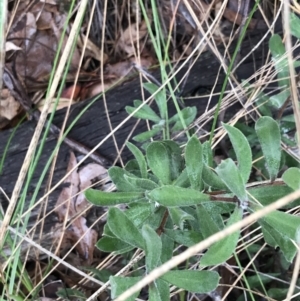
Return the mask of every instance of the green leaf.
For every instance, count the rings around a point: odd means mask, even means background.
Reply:
[[[164,263],[172,258],[174,247],[174,240],[172,239],[167,235],[163,232],[161,235],[162,247],[161,259],[161,263]]]
[[[145,242],[145,257],[147,273],[148,273],[158,266],[162,250],[162,243],[161,239],[155,231],[148,225],[144,225],[142,229],[142,234],[144,238]]]
[[[132,177],[125,175],[124,174],[124,179],[131,185],[134,187],[134,190],[152,190],[159,187],[156,183],[148,179],[142,178]]]
[[[172,117],[169,121],[169,123],[174,122],[172,121],[176,120],[174,125],[171,130],[173,132],[182,130],[189,126],[195,119],[197,114],[197,108],[195,107],[188,107],[186,108],[185,108],[181,111],[183,120],[184,120],[184,125],[182,122],[179,116],[179,113],[178,113]]]
[[[213,155],[210,142],[209,141],[205,141],[203,144],[203,161],[207,166],[212,167],[213,167]]]
[[[158,128],[154,128],[150,130],[137,135],[132,138],[134,141],[142,143],[148,140],[154,136],[162,130],[161,128],[157,127]]]
[[[132,159],[128,161],[125,166],[124,169],[129,172],[133,174],[138,177],[141,177],[140,168],[138,163],[136,159]]]
[[[287,288],[269,288],[267,292],[268,298],[272,298],[274,300],[282,300],[286,299],[287,293],[288,295],[289,289]]]
[[[203,181],[209,186],[215,189],[222,190],[227,190],[227,186],[225,184],[217,174],[209,167],[205,164],[204,164],[202,173]]]
[[[297,252],[297,249],[293,242],[290,239],[290,238],[277,231],[277,229],[273,228],[265,222],[261,221],[260,223],[262,226],[262,231],[266,243],[275,248],[279,247],[285,258],[288,262],[292,262]]]
[[[300,67],[300,61],[294,61],[293,64],[294,67],[296,68]]]
[[[178,287],[190,292],[201,293],[207,293],[215,290],[218,285],[219,281],[219,273],[212,271],[206,271],[184,270],[179,270],[175,271],[170,271],[165,274],[160,278]]]
[[[247,183],[251,172],[252,166],[252,156],[251,149],[249,143],[247,139],[241,131],[229,125],[223,124],[224,127],[228,133],[228,135],[233,146],[237,158],[238,164],[238,168],[240,172],[240,173],[245,185]]]
[[[295,118],[294,114],[289,114],[291,115],[286,115],[281,118],[281,122],[286,121],[284,122],[293,123],[291,124],[295,125]]]
[[[164,145],[165,145],[168,151],[170,158],[171,171],[171,175],[172,181],[178,178],[183,169],[184,162],[182,157],[182,153],[181,149],[177,143],[171,140],[165,140],[160,142]]]
[[[139,192],[106,192],[98,190],[93,189],[89,189],[84,192],[84,193],[87,200],[91,203],[97,206],[112,206],[124,203],[127,203],[135,201],[139,199],[143,196],[143,194]]]
[[[110,229],[107,223],[104,225],[103,232],[103,236],[107,236],[109,237],[116,238],[112,231]]]
[[[149,289],[149,301],[170,301],[170,295],[169,284],[166,282],[160,279],[156,279],[155,282],[150,284]]]
[[[253,197],[254,201],[256,200],[265,206],[270,204],[283,197],[293,192],[293,190],[289,187],[285,185],[270,185],[266,186],[266,185],[256,187],[247,189],[248,192],[251,197]],[[293,203],[286,206],[288,207],[293,206]]]
[[[86,295],[82,292],[78,290],[64,287],[65,288],[61,288],[56,291],[56,295],[64,300],[74,300],[74,299],[78,301],[85,301],[86,299]],[[16,300],[18,299],[13,299]]]
[[[176,186],[167,185],[155,189],[146,195],[153,201],[159,203],[159,204],[167,207],[188,206],[199,204],[202,202],[207,202],[210,200],[209,196],[200,192],[196,190],[178,187]]]
[[[121,254],[126,253],[135,248],[125,242],[116,238],[115,238],[104,236],[96,243],[96,247],[101,251],[109,253],[114,252],[117,254]]]
[[[235,128],[239,129],[247,138],[250,145],[257,145],[258,139],[255,130],[252,126],[248,125],[247,125],[243,122],[236,122],[235,124]]]
[[[174,224],[178,226],[179,228],[183,230],[185,221],[188,220],[194,220],[194,217],[189,214],[183,210],[177,207],[170,207],[169,209],[168,207],[169,213]]]
[[[285,54],[285,47],[280,36],[277,34],[273,34],[269,41],[270,52],[271,51],[273,57],[275,58],[280,57]]]
[[[185,156],[186,168],[191,185],[191,188],[198,190],[201,190],[202,179],[203,161],[203,155],[202,146],[200,142],[197,137],[193,136],[189,139],[189,140],[186,146],[185,152]]]
[[[144,249],[144,240],[142,235],[135,225],[133,223],[126,215],[124,212],[117,208],[114,207],[109,209],[107,222],[109,226],[109,227],[115,236],[121,240],[135,247],[139,248]]]
[[[298,232],[300,229],[300,217],[285,213],[286,212],[277,211],[275,211],[270,213],[263,218],[263,221],[269,224],[270,226],[291,239],[297,241],[298,239]]]
[[[208,202],[200,204],[205,208],[205,209],[209,211],[212,216],[213,217],[219,214],[223,214],[230,213],[235,209],[236,205],[233,203],[226,202],[222,201],[215,201],[211,202]]]
[[[178,113],[177,113],[170,118],[169,120],[169,124],[176,123],[176,122],[180,122],[181,118],[180,119],[180,114],[181,113],[184,120],[188,118],[188,117],[192,115],[196,116],[197,112],[197,108],[195,106],[193,107],[187,107],[181,110],[180,113]]]
[[[161,120],[159,116],[152,110],[148,104],[144,104],[138,111],[133,114],[134,117],[137,118],[146,120],[150,120],[157,123]],[[128,106],[125,107],[125,109],[128,114],[132,114],[143,102],[139,100],[135,100],[134,103],[134,107]]]
[[[262,92],[262,91],[260,92],[259,92],[257,96],[257,100],[255,101],[256,105],[256,106],[261,114],[261,115],[266,116],[272,116],[272,114],[269,103],[269,96]],[[254,91],[254,89],[250,89],[252,90],[253,93]]]
[[[164,184],[170,184],[172,180],[171,161],[171,160],[167,146],[165,145],[161,142],[152,142],[147,148],[146,153],[148,164],[152,171],[155,176]]]
[[[300,189],[300,169],[295,167],[292,167],[285,171],[283,175],[282,176],[283,181],[290,187],[294,190],[296,190]]]
[[[237,245],[240,234],[240,230],[230,235],[213,244],[203,256],[200,261],[200,267],[212,266],[220,264],[226,262],[232,255]],[[228,227],[241,220],[243,215],[243,209],[236,207],[235,211],[231,215],[227,222],[226,226]]]
[[[112,276],[110,277],[111,291],[111,298],[114,299],[120,295],[128,289],[134,285],[142,279],[142,277],[124,277],[116,276]],[[127,298],[126,301],[134,301],[137,297],[139,294],[139,290],[138,292],[134,293],[131,297]]]
[[[154,203],[149,203],[155,208],[154,211],[145,222],[145,223],[150,225],[152,228],[157,229],[161,224],[161,222],[166,212],[166,208],[165,208],[161,206],[157,208],[156,204]]]
[[[198,243],[203,240],[203,235],[202,237],[201,233],[191,230],[176,230],[166,229],[165,228],[164,233],[178,243],[183,245],[187,247],[190,247]]]
[[[126,144],[135,157],[139,165],[140,170],[141,174],[141,177],[146,179],[147,177],[147,164],[144,156],[142,152],[136,146],[129,142],[126,143]]]
[[[285,102],[290,95],[290,90],[286,88],[280,92],[276,94],[271,96],[269,99],[270,104],[276,108],[279,109],[283,106]]]
[[[262,274],[252,275],[254,276],[249,276],[248,275],[247,280],[249,287],[254,288],[262,288],[262,284],[267,284],[273,281],[274,280],[273,277],[280,277],[280,273],[269,273],[266,275]]]
[[[291,215],[280,211],[275,211],[270,213],[260,220],[263,227],[263,231],[266,242],[272,246],[275,247],[279,246],[285,257],[291,263],[297,251],[297,249],[292,241],[299,244],[300,217]]]
[[[165,141],[153,142],[148,146],[146,152],[147,156],[148,164],[152,171],[155,176],[164,184],[169,184],[180,175],[183,165],[183,160],[181,156],[181,150],[179,146],[175,142],[166,140]]]
[[[156,284],[156,281],[152,282],[154,283],[150,283],[149,288],[149,295],[148,300],[151,301],[159,301],[163,300],[160,298],[162,297]]]
[[[291,34],[299,39],[300,39],[300,20],[295,13],[291,12],[290,16],[289,17],[290,26]]]
[[[212,216],[212,212],[207,210],[205,207],[200,204],[196,209],[198,218],[199,226],[200,224],[201,234],[202,234],[204,239],[218,232],[220,229],[216,222],[215,221]]]
[[[145,222],[149,216],[153,214],[152,204],[149,204],[146,200],[138,202],[129,204],[129,209],[126,210],[125,213],[128,218],[133,222],[136,227],[140,228]]]
[[[152,83],[144,83],[143,86],[151,95],[157,94],[154,97],[154,98],[159,109],[160,115],[162,119],[166,119],[167,107],[167,103],[166,98],[165,89],[161,89],[158,93],[157,91],[159,88],[159,87]]]
[[[127,171],[126,170],[116,166],[112,166],[114,167],[109,168],[108,173],[109,176],[115,185],[118,191],[127,192],[140,191],[141,193],[142,189],[136,189],[136,187],[135,187],[126,180],[124,176],[126,175],[130,177],[135,177],[135,175]]]
[[[95,275],[92,276],[94,277],[98,280],[105,282],[109,281],[109,277],[112,276],[112,271],[111,271],[107,269],[102,269],[100,270],[96,268],[90,267],[83,267],[84,270],[91,272]]]
[[[174,181],[173,184],[175,186],[183,187],[186,188],[190,186],[190,182],[188,176],[188,174],[186,169],[186,167]]]
[[[246,207],[247,207],[248,197],[246,192],[246,188],[244,182],[238,169],[233,160],[229,158],[230,159],[223,160],[216,169],[217,173],[226,185],[230,191],[236,195],[240,201],[241,202],[241,206]]]
[[[271,181],[274,181],[276,178],[279,170],[281,158],[281,149],[280,142],[281,140],[279,127],[276,121],[270,117],[266,116],[267,117],[262,117],[256,122],[255,129],[257,133],[262,149],[265,159],[268,171]]]
[[[285,56],[286,50],[285,52],[285,47],[280,36],[277,34],[275,34],[270,38],[269,43],[270,50],[272,54],[272,58],[275,64],[275,67],[278,74],[278,84],[282,89],[286,89],[289,85],[289,73],[287,57]]]

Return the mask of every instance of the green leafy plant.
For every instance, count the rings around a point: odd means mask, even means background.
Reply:
[[[187,107],[181,110],[176,114],[170,118],[168,118],[167,109],[167,99],[165,91],[161,89],[154,84],[150,83],[145,83],[144,88],[152,95],[154,95],[154,99],[156,104],[158,108],[159,113],[158,114],[147,104],[139,100],[134,100],[134,107],[126,106],[126,110],[128,114],[133,114],[134,117],[150,121],[154,123],[151,130],[144,132],[133,137],[133,140],[144,143],[145,142],[156,135],[162,134],[164,139],[169,138],[169,133],[168,128],[172,132],[179,131],[184,129],[188,127],[195,119],[197,111],[196,107]]]
[[[96,206],[113,206],[126,203],[127,209],[123,211],[115,207],[109,208],[107,222],[102,237],[96,245],[101,251],[122,254],[136,248],[143,250],[145,254],[145,273],[148,273],[172,257],[176,245],[190,246],[242,219],[244,214],[257,210],[269,201],[270,196],[262,194],[260,188],[247,188],[252,166],[252,153],[249,143],[240,130],[229,125],[224,125],[237,157],[237,163],[230,159],[225,160],[213,169],[211,162],[212,151],[206,143],[202,145],[196,136],[192,136],[188,141],[183,153],[177,142],[169,140],[151,142],[146,149],[145,156],[137,147],[130,143],[126,144],[135,156],[124,168],[111,167],[108,172],[118,191],[111,193],[90,189],[85,192],[86,198]],[[214,290],[218,285],[219,277],[216,272],[202,269],[226,262],[234,253],[239,241],[240,233],[236,232],[211,246],[200,259],[199,270],[194,271],[181,267],[166,274],[149,287],[149,296],[167,296],[170,284],[191,292],[206,293]],[[297,236],[300,218],[280,211],[276,211],[268,215],[259,222],[266,242],[273,247],[279,246],[286,259],[291,262],[296,254],[296,248],[291,241],[297,241]],[[278,175],[281,157],[279,125],[270,117],[261,117],[256,124],[256,130],[269,172],[270,185]],[[138,281],[140,277],[119,277],[111,276],[112,299]],[[289,180],[291,172],[300,172],[293,170],[286,172],[287,184],[293,188],[299,184]],[[174,248],[170,249],[167,245],[171,242]]]
[[[135,141],[145,143],[145,154],[134,145],[128,142],[127,146],[136,158],[127,163],[126,168],[113,167],[109,169],[109,174],[118,192],[110,193],[93,190],[86,191],[86,197],[92,204],[100,206],[112,206],[120,204],[128,204],[125,212],[113,207],[109,209],[107,223],[104,229],[103,236],[96,245],[102,251],[122,254],[137,248],[143,250],[145,255],[145,266],[144,273],[148,273],[172,257],[178,244],[189,247],[233,224],[241,220],[245,214],[253,212],[300,187],[299,177],[300,169],[294,168],[289,169],[282,175],[286,185],[272,185],[279,173],[282,165],[281,141],[283,134],[282,125],[272,118],[271,108],[281,108],[289,95],[288,67],[287,60],[284,56],[285,50],[281,38],[277,35],[273,35],[269,44],[278,78],[279,92],[271,97],[261,92],[258,98],[259,109],[265,116],[258,119],[254,129],[243,126],[239,128],[223,124],[232,145],[235,161],[229,158],[217,165],[213,164],[213,153],[209,142],[201,143],[196,136],[190,137],[183,151],[176,142],[166,139],[171,136],[168,131],[177,131],[185,129],[192,123],[196,115],[196,108],[185,108],[172,117],[168,119],[166,92],[152,84],[145,84],[144,88],[153,95],[158,109],[158,114],[147,104],[136,100],[133,107],[126,107],[127,112],[138,118],[148,120],[154,123],[151,130],[134,137]],[[190,292],[207,293],[216,289],[219,281],[219,274],[206,269],[224,263],[234,254],[239,242],[240,232],[236,232],[212,245],[199,260],[198,270],[190,270],[185,267],[170,271],[149,286],[149,300],[169,300],[169,286],[174,285]],[[270,246],[275,248],[279,247],[285,260],[290,263],[294,259],[297,249],[295,245],[298,241],[298,229],[300,225],[300,218],[281,211],[275,211],[261,219],[259,223],[265,242]],[[253,167],[252,147],[262,156],[269,184],[264,186],[248,187]],[[122,277],[110,276],[113,299],[140,280],[140,277]],[[161,133],[164,140],[148,142],[149,139]],[[138,293],[129,299],[133,300],[137,297]],[[285,123],[294,123],[289,118]],[[257,276],[261,284],[263,280]],[[250,283],[252,278],[246,279]]]
[[[191,137],[187,131],[196,119],[196,107],[179,108],[165,67],[170,61],[168,54],[171,34],[166,42],[157,12],[156,1],[151,1],[147,8],[143,1],[139,1],[159,63],[163,85],[159,87],[151,83],[144,84],[144,88],[152,95],[156,106],[153,110],[148,103],[136,99],[132,106],[126,106],[127,112],[137,118],[150,121],[151,129],[134,137],[135,141],[142,144],[141,149],[128,141],[127,146],[134,157],[124,168],[116,167],[109,168],[109,175],[116,188],[116,192],[108,193],[90,189],[86,191],[86,197],[92,203],[98,206],[109,206],[107,222],[104,229],[102,238],[96,243],[100,251],[117,254],[132,254],[132,250],[139,248],[144,255],[144,259],[138,263],[138,273],[132,272],[130,276],[115,276],[104,270],[90,269],[100,281],[110,280],[111,290],[111,298],[115,298],[143,278],[147,274],[180,252],[183,248],[192,246],[242,219],[244,215],[251,213],[300,188],[300,169],[292,165],[296,162],[285,164],[291,158],[280,149],[282,141],[291,146],[296,146],[296,141],[284,134],[295,129],[294,115],[290,115],[276,120],[272,118],[274,110],[283,109],[290,95],[290,85],[288,61],[283,40],[279,35],[272,35],[269,45],[278,82],[278,90],[270,96],[260,90],[256,103],[259,111],[263,116],[255,123],[255,128],[241,124],[234,126],[223,124],[232,146],[232,157],[217,164],[213,161],[214,154],[210,144],[213,137],[220,105],[224,95],[229,75],[234,69],[235,58],[249,23],[258,3],[253,8],[239,38],[238,45],[229,66],[219,99],[209,142],[201,143],[196,135]],[[236,249],[241,246],[242,232],[236,232],[214,244],[208,250],[175,269],[167,272],[148,286],[148,300],[170,300],[170,286],[174,286],[190,292],[201,293],[210,293],[218,287],[220,277],[215,266],[223,264],[234,255],[237,259]],[[296,255],[299,239],[298,231],[300,224],[300,217],[281,211],[274,211],[258,221],[255,226],[259,224],[261,233],[268,245],[265,249],[280,248],[280,259],[287,268]],[[35,299],[38,289],[33,287],[29,275],[25,273],[19,258],[17,249],[15,258],[3,275],[8,285],[7,290],[9,297],[16,300],[27,299],[23,293],[15,293],[18,278],[22,279],[22,283]],[[280,276],[280,273],[243,277],[247,288],[263,288],[266,296],[280,300],[285,298],[287,290],[280,288],[265,289],[264,285],[270,282],[270,276]],[[30,179],[47,135],[45,134],[29,175],[24,191],[15,214],[16,219],[23,211],[23,206]],[[58,292],[59,297],[66,299],[73,298],[84,301],[86,297],[81,291],[67,288]],[[171,134],[183,130],[187,132],[188,140],[184,149],[180,144],[170,140]],[[293,12],[289,21],[292,35],[300,39],[300,20]],[[253,168],[258,168],[268,182],[254,186],[248,184],[254,179]],[[54,151],[47,163],[32,197],[30,206],[35,202],[40,185],[55,153]],[[253,255],[262,246],[254,244],[246,247],[246,252]],[[171,99],[178,112],[173,116],[169,116],[168,103]],[[7,240],[12,250],[16,248],[17,241],[8,235]],[[275,180],[281,175],[283,163],[288,168],[282,175],[283,183]],[[148,18],[149,8],[154,12],[153,19]],[[291,208],[299,204],[299,200],[283,209]],[[114,206],[126,204],[126,209],[122,210]],[[27,227],[18,223],[22,234]],[[136,300],[138,292],[127,300]],[[262,157],[254,166],[252,160]],[[300,66],[299,61],[294,61],[294,67]],[[30,214],[25,217],[25,226]],[[4,155],[0,165],[3,166]],[[71,125],[63,136],[71,129]]]
[[[282,160],[286,157],[281,150],[281,141],[285,139],[291,144],[296,143],[284,137],[284,133],[294,128],[294,116],[285,116],[279,123],[272,118],[272,110],[283,108],[290,94],[288,62],[285,53],[285,47],[279,35],[272,35],[269,45],[277,75],[279,92],[270,96],[261,91],[257,98],[258,109],[264,116],[258,119],[254,129],[243,125],[232,126],[223,124],[232,145],[233,159],[229,158],[216,165],[213,161],[213,153],[209,142],[201,143],[196,136],[190,136],[184,149],[177,143],[169,139],[171,132],[185,130],[196,118],[196,108],[185,107],[172,117],[168,117],[166,90],[148,83],[143,86],[154,97],[158,113],[147,104],[136,99],[133,107],[126,107],[127,112],[137,118],[153,122],[152,129],[132,138],[138,142],[144,143],[145,154],[136,146],[128,142],[127,146],[135,157],[123,168],[111,167],[108,172],[118,192],[110,193],[89,189],[85,193],[88,200],[96,206],[113,206],[126,203],[127,207],[124,211],[114,207],[109,208],[107,223],[104,229],[103,236],[96,245],[101,251],[123,254],[137,248],[144,251],[143,273],[147,274],[176,254],[177,246],[190,247],[242,219],[244,215],[256,211],[293,191],[300,188],[300,169],[293,167],[286,170],[282,177],[284,184],[273,185],[282,167]],[[190,270],[186,264],[166,273],[149,286],[149,300],[170,300],[169,285],[173,285],[189,292],[208,293],[215,290],[219,282],[218,272],[209,270],[210,267],[221,265],[234,255],[241,236],[241,232],[236,232],[214,244],[198,259],[198,270]],[[269,247],[280,248],[283,262],[289,263],[293,261],[297,251],[296,245],[299,241],[298,231],[300,224],[300,218],[282,211],[274,211],[258,221],[262,235]],[[111,297],[114,298],[139,281],[142,277],[132,277],[110,276]],[[255,157],[263,157],[262,163],[268,183],[251,187],[250,182],[253,169],[253,148]],[[269,278],[258,275],[244,278],[248,287],[261,286],[265,293],[273,296],[282,294],[285,290],[274,292],[265,288],[264,284],[268,283]],[[299,37],[299,18],[292,14],[290,22],[292,35]],[[163,141],[148,141],[154,137],[163,138]],[[138,296],[139,292],[129,299],[133,300]],[[295,61],[294,66],[299,66],[299,62]]]

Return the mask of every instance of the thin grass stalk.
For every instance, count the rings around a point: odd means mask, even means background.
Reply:
[[[239,38],[233,55],[228,68],[222,87],[214,116],[213,124],[211,129],[209,142],[212,144],[212,142],[218,118],[221,105],[223,98],[227,85],[230,75],[234,66],[235,61],[245,35],[248,27],[255,11],[256,11],[258,4],[258,2],[256,2],[253,8],[250,13],[246,23]]]
[[[8,5],[7,0],[0,0],[0,91],[1,93],[2,89],[3,80],[2,80],[4,68],[5,58],[5,40],[6,42],[5,35],[5,30],[7,19],[7,7]]]

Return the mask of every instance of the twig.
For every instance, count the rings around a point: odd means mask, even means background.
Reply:
[[[169,214],[169,212],[167,208],[166,210],[163,217],[161,222],[157,230],[156,231],[158,235],[160,235],[164,232],[164,228],[168,218]]]

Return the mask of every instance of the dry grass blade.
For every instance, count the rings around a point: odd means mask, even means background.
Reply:
[[[289,1],[285,0],[283,2],[283,11],[284,27],[286,35],[285,44],[287,53],[289,69],[290,80],[291,98],[295,120],[296,126],[297,142],[298,148],[300,151],[300,111],[298,95],[298,91],[295,76],[295,70],[293,64],[292,44],[290,28],[290,5]],[[298,250],[290,286],[289,285],[289,289],[286,300],[289,301],[293,298],[293,294],[298,279],[300,268],[300,256],[299,241],[298,244],[297,246]]]
[[[0,92],[2,89],[2,78],[4,69],[5,53],[5,34],[6,18],[7,10],[2,8],[8,7],[7,6],[7,1],[2,1],[1,6],[2,4],[2,7],[0,15]]]

